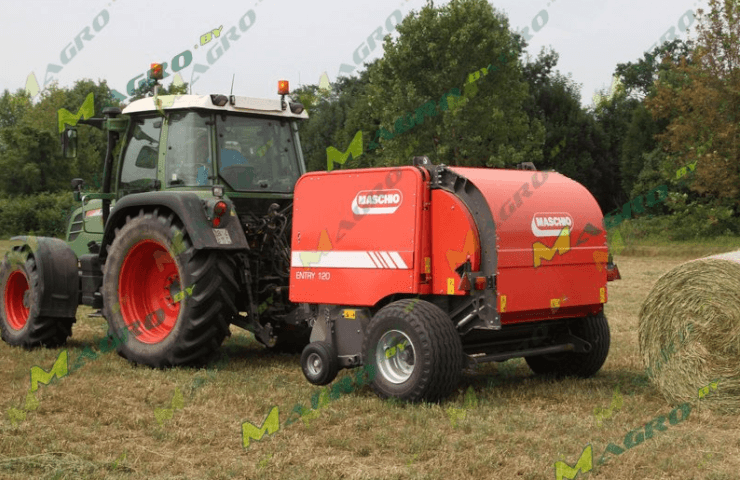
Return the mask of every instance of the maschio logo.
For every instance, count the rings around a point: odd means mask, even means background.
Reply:
[[[573,220],[569,213],[536,213],[533,217],[531,225],[533,234],[538,237],[558,237],[563,228],[567,226],[571,232],[573,228]]]
[[[395,189],[391,190],[366,190],[358,192],[352,203],[352,211],[357,215],[390,214],[394,213],[400,206],[402,202],[402,191]]]

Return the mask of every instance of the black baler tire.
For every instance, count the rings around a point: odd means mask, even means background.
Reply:
[[[315,385],[321,386],[330,384],[336,377],[339,370],[338,359],[335,351],[332,345],[327,342],[312,342],[304,347],[301,357],[301,365],[305,378],[311,383]],[[308,370],[307,363],[309,357],[312,353],[316,353],[321,358],[324,367],[316,377],[312,376]]]
[[[416,299],[404,299],[392,303],[379,310],[373,317],[366,330],[363,341],[362,352],[363,363],[374,375],[371,388],[382,398],[394,397],[409,402],[427,401],[438,402],[454,392],[462,372],[464,356],[460,337],[448,315],[436,305]],[[414,347],[414,369],[410,377],[401,384],[395,384],[385,379],[376,362],[375,349],[383,334],[391,330],[399,330],[409,337]]]
[[[42,346],[54,348],[65,344],[67,339],[72,333],[72,326],[77,318],[58,318],[39,315],[41,292],[43,288],[42,278],[39,274],[33,254],[28,254],[28,258],[24,261],[10,262],[10,255],[20,256],[24,255],[20,250],[14,249],[4,258],[0,267],[0,335],[4,341],[10,345],[21,346],[27,348]],[[5,291],[10,274],[18,269],[24,273],[29,284],[30,296],[29,314],[24,326],[19,330],[10,327],[5,310]]]
[[[526,362],[534,373],[542,375],[569,376],[588,378],[596,374],[604,364],[608,355],[610,344],[610,333],[607,320],[603,312],[572,321],[570,327],[573,334],[589,342],[593,348],[587,353],[566,352],[539,356],[525,357]]]
[[[109,325],[109,335],[126,339],[118,347],[118,354],[133,362],[157,368],[184,365],[199,365],[219,348],[226,336],[230,335],[228,320],[238,313],[235,302],[238,286],[234,261],[224,252],[216,250],[197,250],[193,248],[187,233],[173,214],[160,215],[157,210],[146,212],[141,209],[136,217],[128,217],[126,223],[115,231],[115,237],[108,249],[108,255],[103,269],[104,273],[103,285],[104,313]],[[145,238],[156,240],[165,246],[178,267],[181,286],[194,285],[192,295],[185,297],[176,322],[169,334],[159,342],[147,344],[140,341],[129,331],[124,335],[125,326],[120,309],[114,313],[111,307],[117,302],[120,270],[125,257],[132,247]],[[178,254],[173,253],[174,240],[179,237],[182,241],[183,251]]]

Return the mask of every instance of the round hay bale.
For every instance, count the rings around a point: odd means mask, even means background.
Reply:
[[[649,377],[668,401],[675,405],[684,402],[698,403],[700,389],[715,381],[719,381],[717,388],[704,395],[699,404],[721,413],[735,413],[740,411],[740,251],[698,259],[679,265],[660,277],[642,305],[639,321],[639,343],[641,355]]]

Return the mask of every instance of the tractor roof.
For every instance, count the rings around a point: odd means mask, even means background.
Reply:
[[[299,114],[292,113],[288,105],[284,111],[281,107],[281,99],[263,99],[239,96],[235,96],[234,106],[229,103],[221,107],[214,104],[210,95],[159,95],[156,100],[161,103],[161,109],[167,110],[176,109],[203,109],[226,112],[246,113],[302,119],[307,119],[308,115],[305,109]],[[123,115],[142,112],[155,112],[159,109],[154,97],[147,97],[135,101],[122,110]],[[288,98],[285,103],[289,103]]]

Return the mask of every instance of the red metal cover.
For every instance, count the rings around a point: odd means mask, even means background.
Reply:
[[[470,258],[472,272],[478,271],[480,264],[480,254],[479,233],[472,216],[463,201],[448,191],[437,189],[432,191],[432,213],[431,217],[432,239],[432,293],[443,295],[463,295],[468,293],[457,289],[462,279],[454,270]]]
[[[498,254],[497,288],[498,292],[498,307],[503,323],[573,315],[576,308],[582,313],[586,311],[597,311],[606,300],[606,271],[607,251],[606,236],[602,226],[603,215],[596,201],[587,189],[578,183],[558,173],[472,168],[450,168],[455,172],[467,178],[481,191],[491,208],[497,234],[497,239],[483,239],[484,246],[495,240]]]
[[[419,293],[421,274],[423,270],[422,211],[425,195],[422,173],[415,167],[396,167],[307,173],[298,180],[295,187],[292,235],[290,298],[291,302],[301,302],[367,306],[373,305],[384,297],[393,293]]]

